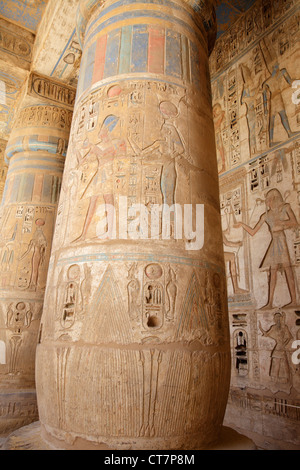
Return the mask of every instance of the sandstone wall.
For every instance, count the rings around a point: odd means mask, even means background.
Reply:
[[[300,56],[299,35],[300,6],[298,1],[259,1],[226,32],[218,40],[210,60],[214,115],[220,182],[220,198],[229,301],[232,357],[232,371],[231,392],[227,410],[226,423],[254,437],[259,444],[267,448],[299,447],[300,389],[299,347],[300,331],[299,277],[300,257],[300,81],[299,60]],[[258,440],[256,433],[262,435]]]

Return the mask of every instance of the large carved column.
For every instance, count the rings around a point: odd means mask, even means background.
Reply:
[[[37,419],[37,410],[35,388],[35,355],[44,295],[54,227],[72,115],[72,111],[62,107],[52,105],[48,102],[37,102],[26,97],[17,117],[6,150],[6,158],[9,166],[1,209],[0,250],[0,399],[1,403],[0,434],[5,435],[10,431]]]
[[[222,237],[219,209],[218,180],[208,61],[215,34],[214,10],[211,1],[107,1],[103,2],[80,1],[77,27],[84,47],[77,97],[50,265],[37,357],[37,386],[39,410],[44,439],[64,448],[95,447],[101,449],[192,449],[203,448],[218,439],[226,406],[230,374],[230,356]],[[188,216],[193,208],[193,227]],[[143,217],[138,217],[138,207]]]

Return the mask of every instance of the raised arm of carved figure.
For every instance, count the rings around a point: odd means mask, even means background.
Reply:
[[[260,320],[258,324],[259,326],[259,328],[263,336],[267,336],[268,331],[264,330],[261,325],[261,324]]]
[[[239,222],[237,225],[236,223],[236,228],[242,227],[245,230],[252,236],[254,236],[260,229],[265,221],[266,213],[262,214],[257,224],[252,228],[242,222]]]
[[[33,246],[33,240],[31,240],[28,246],[28,248],[25,252],[19,259],[20,261],[24,259],[31,250]]]
[[[281,72],[286,81],[289,85],[292,85],[293,80],[292,79],[289,74],[285,68],[281,69]]]
[[[147,157],[151,156],[152,152],[159,149],[160,146],[162,141],[158,140],[157,140],[148,146],[143,149],[141,149],[137,143],[129,136],[127,138],[134,152],[137,156],[146,157]]]

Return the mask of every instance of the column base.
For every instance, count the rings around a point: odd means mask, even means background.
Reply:
[[[1,448],[1,441],[0,444],[0,450],[68,450],[70,449],[52,446],[52,445],[43,440],[41,426],[40,422],[35,422],[12,433],[4,442]],[[204,450],[227,450],[231,451],[238,450],[255,450],[257,449],[252,440],[230,428],[223,426],[220,439],[218,443]],[[82,444],[82,448],[79,447],[75,450],[86,450],[86,445]],[[91,444],[88,450],[93,450],[93,446]]]

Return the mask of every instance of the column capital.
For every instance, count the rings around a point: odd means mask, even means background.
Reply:
[[[183,3],[189,8],[193,9],[195,13],[199,16],[205,30],[207,37],[209,55],[212,51],[215,43],[217,32],[217,24],[215,8],[216,0],[160,0],[152,3],[159,4],[172,6],[171,3]],[[79,0],[79,3],[77,13],[77,34],[79,42],[83,49],[84,37],[87,25],[90,19],[97,8],[103,8],[114,3],[120,6],[125,5],[125,0]],[[151,3],[151,0],[142,0],[137,3]],[[133,4],[139,0],[132,0]]]
[[[15,120],[15,125],[5,150],[5,161],[8,166],[9,160],[17,153],[42,151],[51,154],[55,159],[60,158],[63,162],[66,155],[67,145],[73,112],[62,107],[46,103],[21,107]],[[48,130],[42,134],[41,129]],[[29,130],[33,135],[28,134]]]
[[[22,93],[22,98],[19,103],[14,118],[14,125],[9,137],[5,155],[5,161],[7,165],[14,154],[25,151],[34,151],[41,150],[49,152],[53,154],[60,154],[65,158],[66,148],[65,144],[63,152],[59,151],[62,147],[61,140],[67,142],[70,130],[76,94],[76,89],[61,82],[35,72],[31,72],[24,85]],[[30,128],[36,130],[32,133],[36,138],[23,139],[23,131]],[[40,128],[47,129],[50,134],[43,137],[38,133]]]

